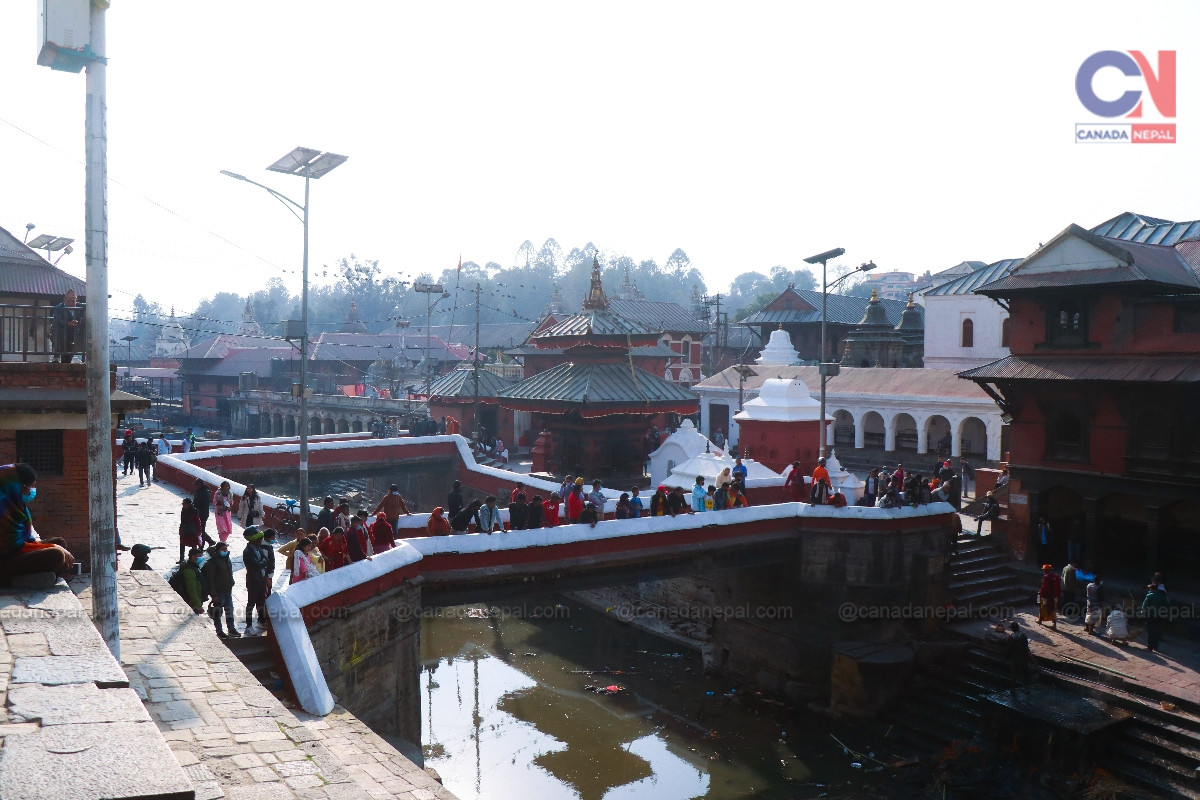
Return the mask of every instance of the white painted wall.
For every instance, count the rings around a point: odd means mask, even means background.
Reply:
[[[1009,348],[1000,346],[1002,321],[1008,317],[1008,312],[987,296],[969,295],[925,296],[924,368],[960,371],[973,368],[1009,356]],[[962,320],[970,317],[974,326],[974,346],[961,347]]]

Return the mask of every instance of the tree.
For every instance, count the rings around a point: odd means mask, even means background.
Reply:
[[[534,260],[534,266],[545,270],[549,270],[552,274],[556,274],[562,261],[562,249],[555,239],[549,238],[543,243]]]
[[[665,270],[681,278],[691,268],[691,263],[690,259],[684,250],[680,248],[676,248],[668,258],[665,264]]]
[[[534,260],[536,253],[535,247],[530,240],[525,240],[517,250],[514,262],[514,268],[529,268]]]

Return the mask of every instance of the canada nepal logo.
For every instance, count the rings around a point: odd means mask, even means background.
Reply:
[[[1083,61],[1076,75],[1075,88],[1080,102],[1093,115],[1108,119],[1120,118],[1138,120],[1134,122],[1080,123],[1075,126],[1075,143],[1176,143],[1176,51],[1158,51],[1157,70],[1141,51],[1109,51],[1096,52]],[[1102,99],[1096,92],[1096,77],[1103,71],[1113,69],[1126,76],[1124,93],[1112,100]],[[1144,87],[1160,117],[1171,122],[1143,122],[1143,92],[1139,86]],[[1111,84],[1112,75],[1105,75],[1105,83]]]

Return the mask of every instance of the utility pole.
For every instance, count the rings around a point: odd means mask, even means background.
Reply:
[[[106,59],[105,1],[90,3],[90,58],[86,66],[85,177],[86,294],[85,321],[86,330],[85,365],[87,396],[87,441],[90,568],[92,587],[93,622],[114,657],[120,660],[120,647],[116,576],[115,505],[108,333]]]
[[[709,367],[710,375],[716,371],[717,356],[716,354],[720,347],[721,315],[721,294],[717,293],[714,298],[709,298],[705,296],[702,301],[705,305],[706,309],[711,306],[715,306],[714,323],[714,344],[709,354],[710,360]]]
[[[481,285],[478,281],[475,290],[475,346],[473,356],[473,379],[474,385],[472,431],[472,438],[477,440],[479,436],[479,357]]]

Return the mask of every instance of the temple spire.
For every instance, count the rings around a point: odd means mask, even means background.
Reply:
[[[591,278],[591,283],[589,293],[583,304],[583,309],[588,310],[608,309],[608,301],[603,289],[601,277],[601,270],[598,261],[598,256],[594,256]]]

